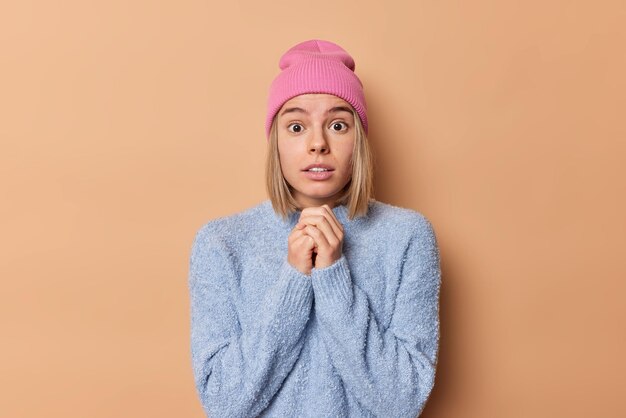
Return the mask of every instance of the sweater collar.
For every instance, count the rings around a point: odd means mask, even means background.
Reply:
[[[266,199],[263,203],[267,210],[271,212],[273,219],[282,226],[289,229],[293,229],[301,216],[302,210],[297,210],[289,214],[286,220],[274,211],[270,200]],[[351,225],[362,221],[363,217],[357,217],[351,220],[348,218],[349,211],[346,205],[342,204],[343,205],[338,205],[332,208],[332,210],[338,220],[344,227],[348,227]]]

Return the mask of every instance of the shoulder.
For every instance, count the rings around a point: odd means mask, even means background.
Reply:
[[[429,219],[421,212],[417,210],[404,207],[401,207],[375,200],[370,201],[368,217],[371,221],[377,224],[393,233],[403,235],[418,236],[424,238],[435,239],[435,234],[433,225]]]
[[[210,243],[223,246],[240,241],[250,229],[253,226],[257,224],[259,220],[265,216],[266,212],[267,200],[253,206],[229,215],[221,216],[208,220],[197,229],[194,240],[194,245],[202,243],[206,244]]]
[[[401,263],[403,275],[418,271],[419,275],[412,274],[419,280],[421,286],[435,286],[431,289],[437,289],[441,282],[440,252],[438,242],[432,222],[420,211],[407,208],[399,207],[384,203],[377,202],[374,206],[373,216],[377,213],[380,218],[386,218],[390,229],[394,229],[393,235],[394,241],[399,242],[399,246],[402,250]]]

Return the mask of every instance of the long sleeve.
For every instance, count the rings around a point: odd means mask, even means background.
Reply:
[[[285,261],[273,283],[253,306],[244,306],[257,312],[258,324],[254,329],[242,331],[239,319],[238,280],[238,266],[231,247],[209,233],[204,228],[197,233],[193,244],[190,261],[189,282],[191,313],[191,353],[195,385],[205,412],[212,417],[251,417],[259,415],[278,391],[298,358],[303,345],[302,333],[310,315],[313,297],[312,285],[309,276],[302,274]]]
[[[439,330],[439,297],[441,278],[438,247],[432,226],[426,218],[420,218],[406,248],[400,272],[401,276],[391,322],[386,330],[381,329],[372,312],[365,292],[353,283],[347,259],[344,255],[333,264],[324,268],[311,270],[315,301],[315,310],[320,326],[322,338],[333,363],[342,379],[347,393],[355,399],[361,407],[376,416],[397,417],[415,417],[421,413],[433,387],[438,354]]]

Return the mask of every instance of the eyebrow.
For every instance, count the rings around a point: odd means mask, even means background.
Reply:
[[[334,113],[344,111],[352,114],[352,112],[350,108],[345,106],[335,106],[327,111],[327,113]],[[301,108],[297,107],[291,107],[285,109],[281,112],[279,116],[282,116],[287,113],[295,112],[299,112],[307,114],[309,113],[305,110]]]

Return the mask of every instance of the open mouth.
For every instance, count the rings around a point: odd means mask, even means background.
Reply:
[[[313,172],[320,172],[333,171],[332,169],[322,168],[315,167],[304,171]]]

